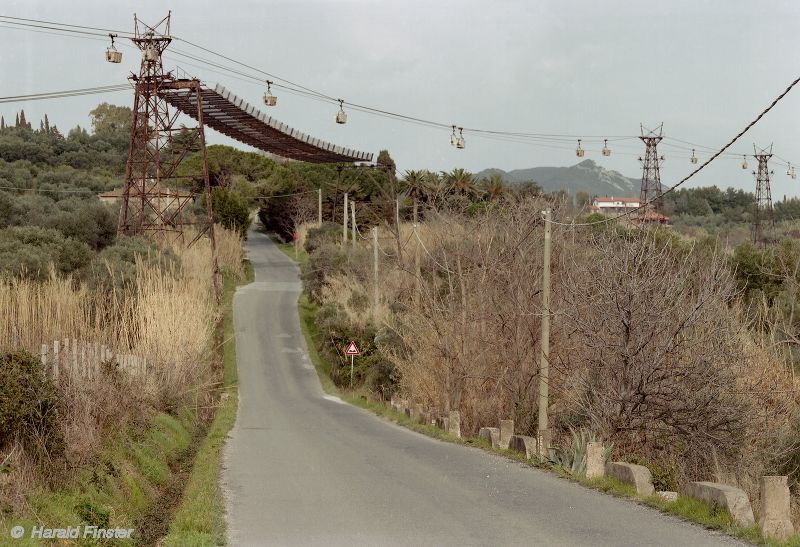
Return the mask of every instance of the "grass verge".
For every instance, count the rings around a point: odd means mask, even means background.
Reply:
[[[0,523],[0,544],[10,537],[10,531],[13,526],[22,526],[26,533],[21,539],[14,541],[13,545],[39,545],[43,541],[30,538],[33,525],[63,528],[90,525],[106,528],[134,529],[135,542],[139,544],[143,521],[154,505],[160,502],[162,493],[173,477],[175,464],[186,456],[191,444],[193,431],[197,424],[195,415],[189,408],[175,416],[162,413],[154,414],[145,425],[132,430],[120,432],[108,442],[98,458],[98,463],[81,471],[76,479],[62,489],[55,490],[43,489],[28,496],[28,510],[22,515],[9,516]],[[120,539],[114,541],[124,545],[134,545],[134,540]]]
[[[795,534],[786,541],[778,542],[764,537],[757,525],[746,527],[736,526],[725,509],[680,495],[675,502],[666,501],[655,496],[644,497],[637,495],[632,486],[622,483],[611,477],[589,479],[585,477],[575,477],[562,468],[544,460],[529,459],[522,454],[508,450],[492,448],[485,440],[476,438],[458,438],[433,425],[422,424],[380,402],[370,402],[357,391],[347,391],[336,386],[330,377],[331,365],[320,356],[317,348],[322,336],[314,318],[318,307],[302,293],[298,302],[301,329],[305,338],[309,353],[325,392],[337,396],[351,404],[368,410],[399,425],[437,439],[453,443],[474,446],[530,466],[553,472],[563,478],[614,496],[631,500],[660,510],[665,513],[750,542],[757,545],[766,545],[772,547],[800,547],[800,534]],[[280,249],[294,260],[293,245],[287,244]]]
[[[192,471],[186,484],[181,501],[169,527],[169,533],[160,544],[167,546],[178,546],[225,545],[224,503],[219,483],[220,460],[225,438],[235,422],[238,403],[236,357],[232,302],[236,287],[240,284],[252,282],[254,276],[252,266],[246,262],[246,280],[239,284],[227,277],[225,281],[223,307],[224,313],[221,327],[223,374],[223,389],[214,418],[205,437],[199,446]]]

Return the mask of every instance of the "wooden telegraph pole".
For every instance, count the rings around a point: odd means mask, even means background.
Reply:
[[[346,245],[347,239],[347,234],[348,212],[348,194],[346,193],[344,194],[343,215],[343,234],[342,245]]]
[[[322,227],[322,192],[321,188],[319,189],[318,190],[318,227]]]
[[[379,258],[378,251],[378,229],[376,225],[372,230],[373,234],[373,312],[373,319],[377,320],[377,312],[379,301],[379,291],[378,268],[379,264],[378,262]]]
[[[549,346],[550,324],[550,279],[552,211],[548,207],[545,212],[545,227],[542,293],[542,299],[541,348],[539,375],[538,426],[537,449],[540,456],[546,457],[550,440],[550,435],[548,427],[549,372]]]
[[[352,227],[351,228],[351,232],[352,240],[351,245],[354,250],[356,246],[357,232],[355,208],[355,202],[351,202],[350,206]]]

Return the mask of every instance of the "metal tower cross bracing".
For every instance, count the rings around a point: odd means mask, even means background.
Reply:
[[[774,220],[771,196],[770,177],[768,162],[772,155],[772,145],[764,149],[757,149],[754,144],[754,157],[758,162],[758,171],[752,171],[756,178],[756,186],[752,224],[752,236],[754,245],[766,246],[773,238]]]
[[[206,155],[201,88],[200,80],[178,80],[163,69],[162,54],[172,40],[169,33],[170,15],[153,27],[144,24],[134,16],[135,32],[132,41],[142,53],[139,75],[133,74],[129,77],[135,89],[129,148],[118,228],[120,234],[148,234],[162,240],[183,239],[186,228],[193,226],[191,245],[206,234],[210,237],[216,294],[220,294],[209,175]],[[191,127],[176,124],[180,110],[172,111],[163,96],[167,92],[191,96],[196,109],[197,126]],[[199,152],[201,160],[193,169],[178,169],[186,157],[193,152]],[[205,196],[205,211],[199,215],[189,210],[199,193]]]
[[[658,157],[657,145],[663,138],[662,133],[663,123],[654,130],[646,130],[642,125],[640,138],[645,144],[646,148],[644,158],[638,158],[642,163],[642,176],[640,196],[640,204],[643,208],[639,216],[640,220],[649,221],[651,216],[655,220],[660,218],[662,206],[662,191],[660,179],[660,164],[664,157]]]

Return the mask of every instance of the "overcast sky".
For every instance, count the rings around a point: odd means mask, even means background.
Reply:
[[[146,22],[157,22],[172,8],[172,33],[260,68],[347,101],[466,127],[540,133],[637,136],[640,122],[652,126],[664,122],[664,135],[711,146],[722,146],[800,74],[800,1],[704,1],[416,1],[152,1],[127,2],[5,0],[0,14],[101,27],[131,29],[134,10]],[[466,150],[450,147],[448,133],[351,111],[346,126],[334,124],[335,106],[276,91],[278,106],[268,112],[293,127],[338,144],[374,152],[387,147],[401,169],[424,168],[437,170],[561,166],[576,164],[575,143],[549,143],[543,146],[487,139],[466,133]],[[0,24],[0,96],[80,88],[123,82],[129,71],[138,70],[139,55],[125,47],[121,66],[103,62],[105,42],[22,31]],[[774,144],[777,156],[800,162],[800,87],[794,90],[733,149],[752,153],[752,143]],[[15,110],[23,106],[30,121],[45,113],[63,130],[88,123],[88,111],[101,101],[132,105],[131,92],[0,106],[0,113],[13,121]],[[631,177],[639,177],[640,141],[611,141],[612,157],[601,157],[602,142],[585,142],[586,157]],[[694,184],[753,188],[753,176],[739,167],[740,159],[721,159],[695,178]],[[210,83],[220,83],[257,105],[264,86],[196,67],[168,55],[167,67],[179,66]],[[669,185],[690,171],[689,151],[665,145],[662,181]],[[800,181],[787,178],[785,167],[774,166],[773,198],[799,194]],[[231,142],[209,131],[209,142]],[[175,43],[176,49],[192,51],[186,44]]]

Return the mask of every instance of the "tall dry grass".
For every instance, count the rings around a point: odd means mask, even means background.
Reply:
[[[38,355],[42,345],[66,338],[107,345],[114,353],[137,355],[147,359],[150,370],[145,380],[128,378],[124,374],[108,372],[93,380],[60,380],[62,397],[61,428],[65,443],[65,462],[74,468],[89,460],[99,447],[108,428],[121,429],[127,421],[140,421],[154,409],[171,409],[182,399],[190,396],[194,399],[213,383],[214,328],[220,313],[216,305],[212,279],[213,270],[209,240],[203,238],[190,246],[176,241],[168,246],[179,262],[137,256],[135,282],[121,289],[113,283],[108,291],[94,291],[68,277],[60,277],[53,273],[43,282],[14,278],[0,278],[0,352],[21,350]],[[236,276],[243,275],[241,239],[233,232],[218,227],[217,245],[220,269]],[[17,471],[5,479],[6,489],[0,488],[0,494],[25,491],[31,475],[20,451],[16,449]],[[0,447],[0,455],[8,452],[11,447]]]

